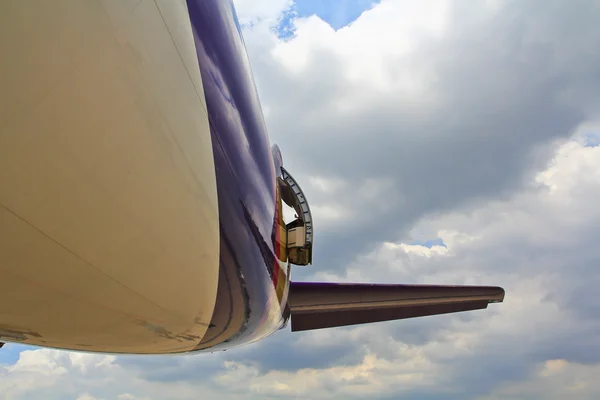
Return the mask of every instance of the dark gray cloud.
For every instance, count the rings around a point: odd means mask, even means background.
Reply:
[[[364,355],[364,351],[351,342],[334,343],[325,347],[318,346],[306,346],[298,341],[304,337],[303,333],[292,333],[288,330],[280,332],[242,352],[230,355],[232,361],[255,364],[261,372],[267,372],[273,370],[293,371],[305,368],[325,368],[345,364],[354,364],[360,361]]]
[[[399,81],[413,79],[423,84],[422,94],[402,89],[385,91],[367,81],[357,83],[343,77],[350,58],[335,53],[333,47],[319,46],[318,40],[307,50],[306,65],[297,72],[286,69],[272,57],[253,53],[252,37],[247,40],[262,100],[268,110],[267,122],[272,140],[278,142],[284,153],[284,160],[295,175],[299,175],[313,204],[333,203],[352,211],[347,221],[320,230],[316,220],[318,268],[342,267],[354,255],[347,249],[368,248],[376,241],[395,239],[422,215],[514,193],[538,169],[543,166],[551,154],[550,140],[568,136],[575,127],[589,116],[592,96],[600,86],[600,60],[595,51],[600,35],[594,16],[599,12],[597,2],[583,1],[575,5],[552,0],[539,7],[539,2],[503,2],[498,12],[487,11],[486,6],[449,2],[448,26],[441,37],[423,37],[410,53],[383,57],[382,78],[393,89]],[[398,205],[382,212],[363,202],[357,194],[368,179],[384,180],[390,184],[379,196],[379,201]],[[319,176],[351,182],[341,193],[321,194],[309,185],[309,176]],[[353,102],[359,104],[350,110],[339,110],[339,101]],[[380,46],[381,37],[368,36],[374,47]],[[382,27],[381,36],[395,34]],[[374,32],[365,28],[365,36]]]
[[[599,274],[594,270],[600,261],[600,251],[596,244],[599,231],[600,212],[591,200],[600,195],[600,152],[581,146],[581,137],[561,148],[548,170],[541,177],[540,186],[532,186],[509,199],[424,220],[415,229],[434,231],[456,228],[464,237],[441,233],[450,253],[438,253],[426,248],[424,254],[412,253],[401,246],[381,247],[357,258],[338,279],[353,277],[358,280],[387,281],[394,279],[424,282],[498,284],[508,290],[505,304],[491,306],[486,310],[461,314],[385,323],[370,326],[353,336],[346,333],[354,330],[338,330],[339,340],[359,344],[381,359],[398,363],[411,362],[411,358],[406,359],[391,350],[406,345],[423,349],[427,358],[443,369],[428,374],[436,386],[411,393],[417,396],[434,396],[451,399],[472,398],[489,393],[501,386],[521,383],[538,378],[540,366],[549,360],[560,360],[579,365],[597,366],[599,362],[600,326],[597,316],[600,302],[596,295]]]
[[[147,380],[157,382],[165,382],[192,381],[196,379],[209,377],[224,371],[224,356],[220,353],[213,353],[213,354],[173,356],[119,356],[116,363],[124,368],[137,371],[140,377]]]

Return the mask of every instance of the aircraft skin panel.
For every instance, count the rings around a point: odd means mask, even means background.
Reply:
[[[243,40],[232,3],[228,1],[187,0],[188,8],[194,33],[198,62],[206,99],[211,131],[217,181],[220,218],[221,243],[219,293],[211,328],[196,350],[215,350],[228,348],[258,340],[274,332],[285,324],[283,313],[289,281],[287,255],[281,261],[277,256],[276,247],[280,245],[277,211],[278,203],[276,180],[282,171],[275,166],[260,104]]]
[[[87,351],[118,353],[172,353],[193,350],[206,334],[215,306],[219,276],[219,214],[212,140],[187,6],[184,0],[154,1],[74,0],[57,2],[37,1],[0,3],[0,52],[5,64],[0,74],[0,197],[0,340]]]

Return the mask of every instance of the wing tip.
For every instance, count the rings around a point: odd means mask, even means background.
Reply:
[[[498,292],[494,294],[494,295],[489,301],[489,303],[501,303],[504,301],[505,295],[505,289],[501,287],[497,286],[496,287],[492,287]]]

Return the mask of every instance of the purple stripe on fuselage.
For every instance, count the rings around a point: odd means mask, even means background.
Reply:
[[[231,3],[218,0],[187,0],[207,107],[214,157],[218,197],[221,241],[219,293],[211,327],[197,349],[200,350],[218,343],[226,342],[227,347],[251,341],[264,334],[265,327],[260,324],[270,300],[273,296],[272,273],[275,256],[272,239],[275,211],[275,182],[276,175],[263,116],[237,20]],[[272,332],[283,324],[283,319],[272,326]],[[236,297],[244,300],[235,301]]]

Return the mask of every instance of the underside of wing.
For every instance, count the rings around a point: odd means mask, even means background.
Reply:
[[[404,285],[372,284],[347,284],[325,283],[291,282],[289,297],[292,331],[300,331],[384,321],[481,309],[485,309],[489,303],[503,302],[505,292],[501,287],[481,286]]]

